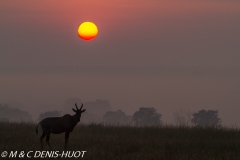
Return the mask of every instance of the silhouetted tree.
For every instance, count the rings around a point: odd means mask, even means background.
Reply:
[[[174,121],[176,125],[181,126],[188,126],[192,116],[192,112],[188,110],[179,110],[173,113],[174,117]]]
[[[61,115],[61,111],[60,111],[54,110],[56,111],[48,111],[40,114],[38,120],[39,121],[40,121],[45,118],[50,117],[60,117]]]
[[[203,110],[202,110],[198,111],[199,112],[193,114],[193,119],[192,117],[191,121],[194,125],[201,126],[220,126],[221,124],[221,120],[218,116],[218,110],[207,110],[209,111]]]
[[[119,110],[117,111],[109,111],[104,114],[102,118],[103,118],[103,122],[106,124],[115,125],[127,125],[131,123],[131,116],[127,116],[123,111]]]
[[[0,104],[0,119],[6,121],[14,121],[18,122],[25,121],[32,121],[31,115],[28,112],[20,110],[21,109],[15,108],[10,108],[8,105],[4,104]]]
[[[134,124],[138,126],[154,126],[159,125],[161,124],[161,120],[160,120],[162,115],[158,113],[157,113],[155,108],[147,108],[141,107],[143,108],[139,108],[139,110],[135,112],[132,118]]]

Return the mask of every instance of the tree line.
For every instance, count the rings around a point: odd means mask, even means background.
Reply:
[[[158,113],[156,109],[152,107],[141,107],[131,115],[126,115],[124,111],[120,110],[114,111],[107,111],[103,114],[101,119],[96,123],[102,123],[105,125],[120,125],[143,126],[159,126],[163,124],[162,119],[162,114]],[[222,122],[218,114],[218,110],[207,110],[203,109],[193,113],[187,110],[186,111],[180,110],[173,113],[174,123],[179,126],[221,126]],[[0,103],[0,121],[32,121],[32,117],[28,112],[15,108],[11,108],[8,106]],[[49,111],[41,113],[36,121],[40,121],[45,118],[50,117],[57,117],[62,116],[62,112],[56,110],[52,111]],[[83,123],[87,123],[90,121],[84,121],[83,117]]]
[[[155,108],[148,108],[142,107],[131,116],[127,116],[124,112],[120,110],[116,111],[110,111],[106,112],[103,116],[103,121],[105,124],[116,125],[128,125],[130,124],[136,126],[157,126],[162,125],[162,120],[161,122],[162,115],[158,113],[157,112]],[[222,121],[221,120],[218,115],[218,110],[204,110],[204,109],[194,113],[190,113],[189,111],[186,111],[185,114],[179,112],[175,112],[174,115],[174,121],[176,125],[181,126],[187,126],[191,125],[196,126],[221,126]]]
[[[142,126],[159,126],[163,124],[161,119],[162,115],[158,113],[156,109],[152,107],[142,107],[132,115],[126,115],[122,110],[112,111],[108,111],[102,115],[102,120],[99,122],[104,124],[105,125],[121,125]],[[221,126],[222,121],[221,120],[218,115],[218,110],[204,110],[204,109],[194,113],[192,113],[189,111],[182,111],[182,110],[174,113],[174,121],[176,125],[181,126],[191,126],[189,125],[196,126]],[[49,111],[47,112],[41,113],[38,119],[38,121],[47,117],[56,117],[61,116],[61,112],[59,111]]]

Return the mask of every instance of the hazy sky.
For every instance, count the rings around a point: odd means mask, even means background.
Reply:
[[[162,120],[166,122],[171,122],[173,118],[172,113],[179,109],[188,109],[195,112],[201,109],[217,109],[223,122],[228,125],[240,124],[240,83],[240,2],[236,0],[136,0],[117,0],[113,1],[107,0],[98,1],[94,0],[79,1],[47,0],[0,0],[0,103],[15,101],[21,104],[28,111],[35,116],[50,108],[61,110],[64,102],[67,98],[77,97],[85,101],[100,99],[108,99],[114,109],[121,109],[130,115],[140,107],[154,107],[163,115]],[[80,39],[77,34],[77,29],[82,21],[94,21],[98,27],[100,33],[95,40],[86,42]]]

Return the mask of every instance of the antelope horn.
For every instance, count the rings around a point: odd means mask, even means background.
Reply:
[[[83,104],[83,102],[80,109],[81,110],[82,110]]]
[[[77,106],[77,103],[75,103],[75,106],[77,110],[79,110]]]

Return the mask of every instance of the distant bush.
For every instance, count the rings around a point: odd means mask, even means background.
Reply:
[[[135,112],[132,119],[134,124],[137,126],[157,126],[161,124],[161,120],[160,120],[162,115],[158,113],[157,113],[155,108],[147,108],[141,107],[143,108],[139,108],[139,110]]]
[[[0,104],[0,121],[13,121],[18,122],[25,121],[27,122],[32,121],[31,115],[28,112],[20,110],[21,109],[15,108],[10,108],[8,105],[4,104]]]
[[[38,120],[39,121],[40,121],[45,118],[52,117],[60,117],[61,115],[61,111],[60,111],[54,110],[56,111],[48,111],[40,114]]]
[[[202,110],[198,111],[199,112],[193,114],[193,118],[191,120],[192,123],[198,126],[220,126],[221,124],[221,120],[218,116],[218,111],[216,110]]]
[[[131,116],[127,116],[123,111],[119,110],[117,111],[110,111],[106,112],[103,116],[103,121],[105,124],[116,125],[127,125],[131,124]]]
[[[9,119],[4,117],[0,117],[0,122],[9,122]]]

